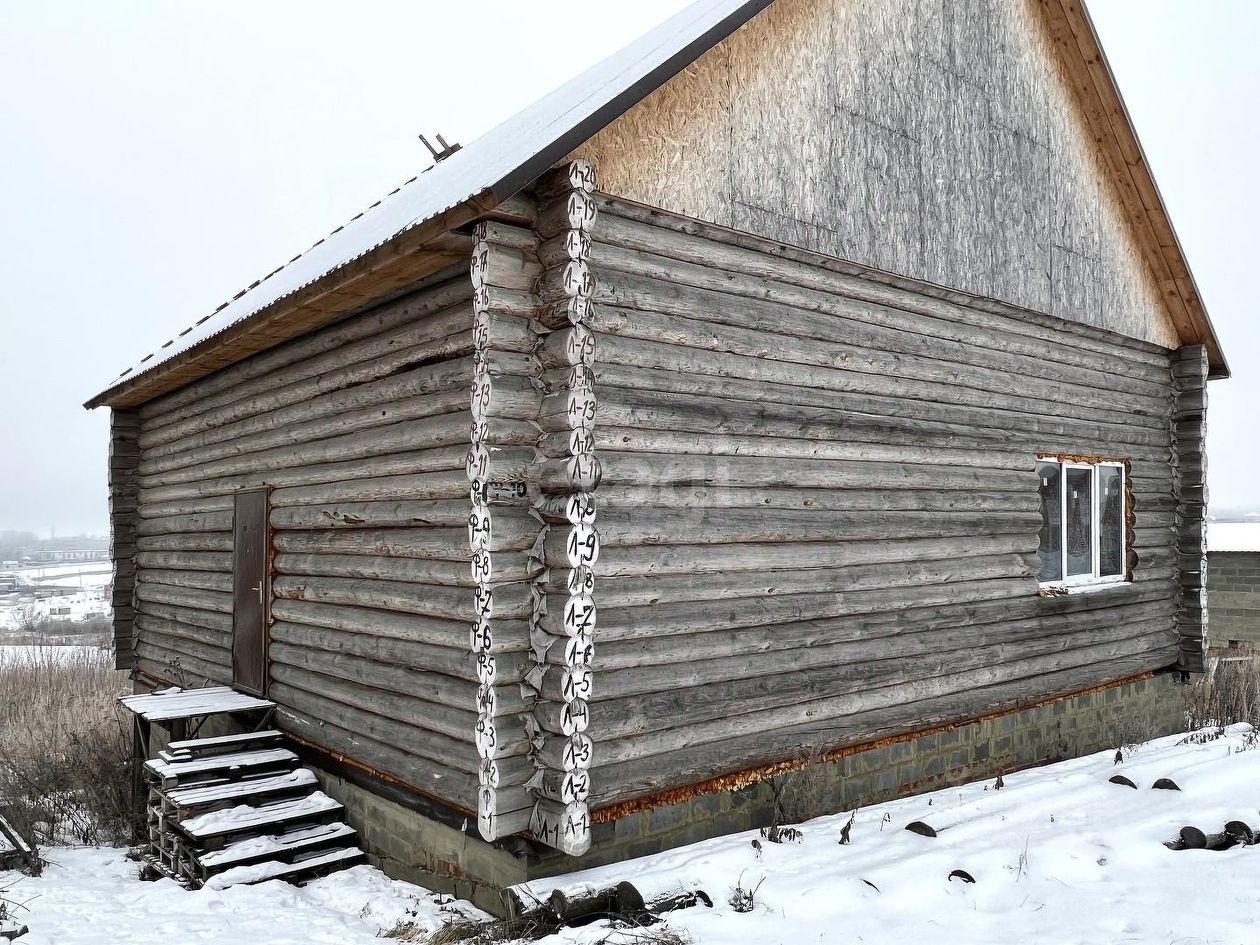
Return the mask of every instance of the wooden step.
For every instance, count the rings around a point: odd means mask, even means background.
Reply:
[[[184,761],[168,762],[160,760],[147,761],[144,770],[147,777],[165,786],[175,785],[189,778],[199,779],[214,777],[230,780],[265,771],[291,771],[297,764],[297,755],[285,748],[270,748],[224,754]]]
[[[291,861],[295,856],[307,853],[322,846],[352,846],[357,832],[342,821],[304,827],[281,834],[253,837],[230,844],[218,850],[206,852],[197,857],[198,864],[206,875],[244,864],[268,860]]]
[[[263,777],[245,779],[203,786],[178,787],[158,792],[164,803],[164,812],[176,815],[181,819],[194,812],[203,813],[220,806],[235,806],[236,802],[256,799],[260,802],[273,800],[282,795],[293,792],[310,792],[318,783],[313,772],[306,768],[300,768],[289,772]]]
[[[258,806],[243,805],[199,815],[179,823],[179,829],[193,840],[203,842],[238,834],[259,833],[275,827],[328,817],[342,810],[342,805],[321,792],[316,791],[306,797]]]
[[[228,886],[253,884],[275,879],[280,879],[292,882],[309,879],[345,868],[365,860],[365,854],[358,847],[347,847],[322,852],[294,862],[270,861],[230,869],[211,878],[207,883],[216,888],[224,888]]]
[[[225,751],[239,751],[277,745],[284,738],[283,733],[276,730],[242,733],[210,738],[195,738],[169,742],[163,754],[171,757],[164,760],[189,760]]]
[[[160,722],[239,712],[255,712],[275,709],[275,702],[250,696],[222,686],[186,690],[177,688],[166,689],[150,694],[140,694],[121,697],[119,701],[129,709],[150,722]]]

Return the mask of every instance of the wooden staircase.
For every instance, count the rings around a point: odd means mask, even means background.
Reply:
[[[343,805],[319,791],[315,773],[302,766],[281,732],[271,729],[224,736],[173,741],[154,758],[143,762],[142,774],[148,789],[147,818],[149,846],[142,859],[155,873],[175,879],[188,888],[256,883],[272,879],[303,881],[365,861],[357,842],[357,832],[345,822]]]

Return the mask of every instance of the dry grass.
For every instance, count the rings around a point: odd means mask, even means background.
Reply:
[[[37,843],[126,843],[134,840],[140,806],[134,798],[130,768],[131,738],[130,719],[116,701],[119,694],[130,690],[126,673],[114,670],[110,651],[86,647],[0,648],[0,803],[17,828]]]
[[[1186,706],[1188,727],[1194,729],[1225,726],[1233,723],[1246,722],[1260,730],[1260,653],[1252,653],[1242,658],[1218,661],[1211,671],[1186,688]]]

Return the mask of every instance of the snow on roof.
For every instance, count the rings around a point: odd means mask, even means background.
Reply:
[[[97,399],[116,386],[149,371],[407,231],[488,190],[500,201],[512,195],[622,112],[765,7],[771,0],[698,0],[689,7],[397,189],[287,263],[255,283],[114,378]]]
[[[1260,552],[1260,521],[1252,522],[1210,522],[1207,527],[1207,547],[1209,552]]]

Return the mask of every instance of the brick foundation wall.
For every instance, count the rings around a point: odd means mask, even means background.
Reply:
[[[1207,576],[1210,642],[1213,647],[1227,647],[1234,641],[1245,645],[1260,646],[1260,552],[1209,552]]]

